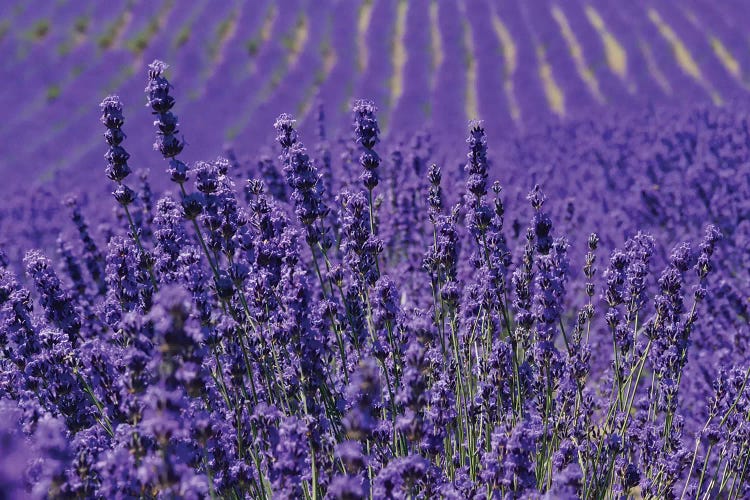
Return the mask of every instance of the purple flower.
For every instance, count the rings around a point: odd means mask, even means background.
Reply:
[[[157,139],[154,145],[154,149],[160,151],[164,158],[170,160],[170,167],[169,172],[173,181],[180,183],[185,181],[184,171],[179,163],[174,159],[184,148],[185,142],[177,138],[178,128],[178,118],[170,111],[175,103],[175,99],[169,95],[169,91],[172,86],[163,74],[169,66],[160,60],[154,60],[148,67],[148,83],[145,90],[147,94],[147,106],[151,108],[153,113],[157,118],[154,124],[157,128]]]
[[[122,184],[117,187],[113,193],[114,197],[119,204],[125,207],[131,204],[135,201],[137,195],[132,189],[125,185]]]
[[[552,227],[552,222],[548,214],[542,210],[546,198],[539,185],[535,185],[533,189],[527,196],[535,212],[532,221],[532,225],[536,241],[536,251],[543,255],[550,251],[552,244],[552,238],[550,234]]]
[[[325,498],[332,500],[364,500],[368,498],[364,484],[364,479],[360,477],[340,476],[336,476],[332,480],[328,487]]]
[[[381,387],[379,370],[374,360],[362,360],[359,366],[351,378],[347,391],[347,400],[351,407],[342,421],[346,434],[349,439],[361,441],[369,437],[375,429],[378,423],[377,415],[381,398]]]
[[[0,447],[0,489],[8,498],[19,497],[25,493],[25,478],[27,469],[33,457],[30,444],[19,428],[19,421],[22,417],[22,413],[11,400],[0,399]]]
[[[434,467],[429,461],[418,455],[409,455],[392,461],[378,473],[373,483],[373,494],[375,498],[384,498],[405,499],[419,495],[427,498],[435,494],[439,485]]]
[[[29,472],[29,479],[33,485],[32,494],[36,497],[45,497],[56,492],[62,495],[65,485],[65,470],[69,465],[71,454],[69,437],[65,426],[60,420],[46,414],[38,423],[33,437],[40,459],[34,464]]]
[[[20,285],[10,270],[3,268],[0,272],[0,347],[4,356],[22,369],[27,361],[41,349],[37,333],[37,328],[32,318],[33,304],[30,293]],[[12,385],[13,380],[11,379],[7,388],[5,383],[0,386],[1,393],[15,394],[18,389]]]
[[[549,253],[541,256],[537,263],[538,270],[536,284],[537,293],[535,297],[536,301],[534,312],[536,326],[536,343],[534,349],[534,356],[538,362],[548,363],[557,352],[554,346],[555,335],[562,311],[565,297],[565,285],[568,278],[567,242],[563,237],[555,240]]]
[[[484,129],[481,121],[472,121],[469,125],[470,133],[466,141],[469,146],[468,161],[465,167],[468,177],[466,183],[466,190],[474,197],[468,203],[474,208],[481,204],[481,200],[487,193],[488,164],[487,153],[487,141]]]
[[[118,188],[112,193],[119,204],[126,207],[134,202],[136,198],[136,193],[122,182],[131,172],[127,162],[130,156],[124,148],[120,145],[126,135],[120,130],[125,121],[122,112],[122,105],[118,96],[110,95],[104,99],[100,105],[102,112],[101,122],[108,128],[105,137],[109,147],[105,155],[108,165],[105,170],[107,177],[116,182]]]
[[[443,196],[441,186],[441,181],[442,177],[440,168],[436,164],[432,164],[429,169],[428,175],[428,179],[430,186],[428,196],[428,202],[430,213],[431,220],[435,220],[442,211],[443,205]]]
[[[279,429],[279,440],[274,451],[274,461],[271,474],[271,480],[275,498],[298,498],[302,496],[302,482],[310,479],[310,452],[306,434],[308,430],[307,425],[300,419],[293,417],[283,417]]]
[[[148,293],[144,288],[144,281],[143,270],[139,266],[136,252],[131,242],[121,237],[116,237],[109,241],[106,271],[106,280],[108,285],[107,300],[105,306],[108,324],[113,325],[120,319],[122,313],[138,310],[145,311],[147,304],[142,298],[149,299]]]
[[[283,113],[278,116],[274,124],[274,128],[276,129],[278,135],[277,135],[276,139],[284,150],[289,149],[298,141],[298,135],[295,129],[295,124],[296,122],[290,114]]]
[[[369,285],[374,284],[379,277],[377,262],[378,255],[382,252],[382,241],[371,234],[367,200],[363,192],[351,193],[345,191],[340,194],[340,201],[342,205],[342,212],[340,217],[342,224],[341,248],[344,255],[344,261],[357,279]]]
[[[182,222],[182,212],[178,204],[169,195],[158,200],[154,220],[155,229],[154,234],[155,243],[154,256],[154,268],[162,281],[168,283],[178,281],[181,277],[180,257],[184,248],[191,244]]]
[[[379,180],[378,168],[380,164],[380,158],[373,148],[379,141],[379,127],[375,114],[377,110],[373,102],[366,100],[356,100],[353,106],[355,141],[362,146],[363,150],[359,158],[360,164],[363,169],[361,176],[364,185],[367,190],[371,192],[378,184]]]
[[[24,258],[24,264],[28,275],[33,281],[39,295],[41,304],[45,311],[46,320],[61,329],[68,337],[73,347],[77,344],[80,337],[81,321],[79,313],[76,309],[72,295],[62,284],[52,266],[50,260],[38,251],[29,251]]]
[[[423,410],[429,399],[427,372],[429,368],[424,349],[417,339],[412,339],[404,354],[405,358],[405,365],[401,380],[401,388],[396,396],[396,403],[404,407],[404,414],[397,419],[397,429],[411,441],[418,444],[425,432]]]
[[[255,181],[254,177],[260,174],[263,182],[268,188],[270,195],[276,200],[284,202],[288,201],[288,197],[286,180],[271,157],[263,155],[258,159],[256,169],[249,173],[248,187],[246,187],[246,196],[249,202],[252,197],[252,191],[251,184]]]
[[[360,144],[366,149],[371,150],[379,141],[379,132],[380,132],[375,114],[377,110],[373,102],[368,100],[358,100],[354,102],[352,109],[354,116],[354,129],[356,142]]]
[[[430,400],[429,405],[425,412],[427,423],[427,434],[423,440],[427,452],[432,456],[444,451],[444,439],[448,434],[450,429],[455,425],[457,416],[456,395],[451,385],[448,373],[443,373],[432,385],[430,389]]]
[[[629,264],[626,273],[626,279],[627,283],[624,290],[623,300],[627,306],[628,317],[628,321],[633,321],[641,308],[645,305],[646,297],[645,298],[646,283],[645,281],[650,271],[649,263],[654,252],[654,238],[639,232],[637,235],[630,239],[625,244],[625,249],[627,253],[627,259]],[[683,260],[689,259],[689,251],[687,255],[681,255],[676,259]],[[681,246],[681,252],[685,249]]]
[[[503,457],[503,487],[519,495],[534,489],[535,483],[532,461],[536,453],[537,440],[541,431],[540,422],[523,419],[511,431],[508,439]]]
[[[71,211],[71,218],[77,229],[81,241],[83,245],[83,252],[82,257],[86,267],[91,277],[97,285],[99,294],[103,294],[106,288],[104,277],[104,258],[101,253],[89,231],[88,225],[81,211],[80,206],[76,197],[70,196],[64,200],[65,205],[69,207]]]
[[[288,183],[292,190],[291,198],[294,202],[295,213],[307,232],[307,240],[311,246],[320,243],[326,249],[331,245],[326,235],[327,230],[323,223],[329,212],[323,198],[323,189],[318,171],[309,157],[305,148],[297,139],[296,132],[293,127],[294,121],[289,115],[283,114],[276,121],[275,126],[279,134],[277,138],[283,149],[283,153],[281,157],[285,164],[284,169]]]
[[[75,290],[78,295],[82,295],[86,290],[86,284],[84,280],[83,271],[77,258],[73,253],[70,243],[65,240],[61,237],[59,237],[57,242],[58,248],[58,254],[64,263],[65,271],[72,283]]]
[[[159,346],[159,350],[164,356],[171,355],[184,357],[190,355],[200,348],[203,336],[200,330],[190,323],[189,319],[192,314],[193,303],[190,294],[181,287],[175,285],[168,287],[163,287],[154,298],[155,304],[149,315],[154,331],[154,340]]]
[[[105,136],[109,148],[105,156],[108,162],[108,166],[105,170],[107,177],[119,184],[129,175],[131,171],[127,163],[130,155],[120,145],[126,136],[122,131],[121,128],[124,123],[124,119],[122,111],[122,105],[118,96],[110,95],[103,100],[100,105],[102,112],[101,121],[107,129]]]
[[[705,235],[700,245],[700,250],[695,267],[696,273],[701,280],[704,280],[712,269],[710,259],[713,255],[716,244],[722,237],[721,233],[716,226],[710,225],[705,229]]]
[[[357,441],[343,441],[336,446],[335,456],[344,466],[348,474],[356,475],[363,470],[367,462],[366,458],[363,454],[363,451],[361,443]]]

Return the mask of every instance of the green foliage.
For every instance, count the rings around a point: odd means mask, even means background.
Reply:
[[[97,42],[98,47],[103,50],[108,50],[113,46],[116,39],[123,28],[126,20],[125,12],[122,12],[113,22],[109,24],[103,33],[98,37]]]
[[[230,34],[236,21],[237,11],[232,11],[229,16],[218,25],[216,31],[216,36],[209,48],[209,52],[212,59],[217,57],[218,54],[221,47]]]
[[[146,27],[141,30],[135,37],[127,42],[127,47],[138,56],[145,51],[153,37],[158,33],[160,26],[158,16],[149,21]]]
[[[40,41],[44,39],[49,34],[51,27],[50,21],[47,19],[41,19],[37,20],[27,33],[27,38],[33,41]]]
[[[82,35],[87,32],[90,24],[90,19],[88,15],[83,15],[76,18],[74,25],[74,32]]]
[[[255,57],[259,51],[260,45],[260,40],[258,37],[254,37],[246,42],[246,46],[248,53],[250,57]]]
[[[175,48],[179,48],[186,44],[190,38],[192,30],[192,27],[189,23],[181,28],[174,40],[173,44]]]
[[[60,97],[61,91],[61,89],[59,85],[55,84],[48,86],[46,93],[46,97],[48,101],[53,101]]]
[[[11,25],[10,21],[6,19],[1,22],[0,23],[0,41],[2,41],[5,37],[9,31]]]

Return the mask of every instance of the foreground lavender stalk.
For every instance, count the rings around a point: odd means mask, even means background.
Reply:
[[[359,158],[360,164],[363,169],[361,177],[364,186],[367,190],[368,194],[369,217],[370,221],[370,231],[373,236],[377,234],[373,203],[373,191],[379,182],[378,166],[381,160],[374,147],[379,141],[379,127],[375,114],[376,108],[373,102],[366,100],[358,100],[353,104],[355,141],[362,146],[363,150]]]
[[[124,122],[122,110],[122,105],[118,96],[111,95],[105,98],[100,105],[102,112],[101,120],[107,129],[105,139],[109,146],[108,151],[105,156],[108,162],[108,166],[105,170],[106,176],[117,183],[117,188],[113,194],[115,198],[125,211],[131,230],[132,235],[147,269],[154,288],[158,288],[152,269],[152,263],[141,242],[140,235],[133,220],[129,207],[136,200],[136,193],[122,181],[132,172],[127,164],[130,154],[120,145],[126,136],[121,128]]]
[[[171,180],[179,185],[183,200],[182,202],[186,218],[192,221],[195,230],[214,275],[215,280],[219,281],[219,272],[217,266],[207,248],[202,232],[195,219],[203,211],[203,199],[198,195],[188,195],[183,184],[188,180],[188,166],[175,157],[183,150],[185,145],[184,141],[177,138],[178,128],[178,117],[171,112],[176,100],[169,93],[171,85],[163,74],[169,66],[160,60],[155,60],[149,65],[148,78],[148,84],[145,90],[147,94],[147,104],[152,110],[157,119],[154,123],[158,130],[154,149],[159,151],[165,159],[169,161],[168,171]]]

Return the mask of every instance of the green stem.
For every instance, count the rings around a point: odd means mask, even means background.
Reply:
[[[696,492],[696,496],[699,496],[700,494],[706,470],[713,446],[715,446],[711,442],[708,447],[706,455],[704,459],[703,465],[700,476],[698,486]]]

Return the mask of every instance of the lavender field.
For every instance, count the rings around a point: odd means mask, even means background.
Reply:
[[[124,1],[58,1],[0,2],[0,196],[0,498],[493,499],[750,499],[750,38],[742,0],[633,1],[575,0],[382,0]]]

